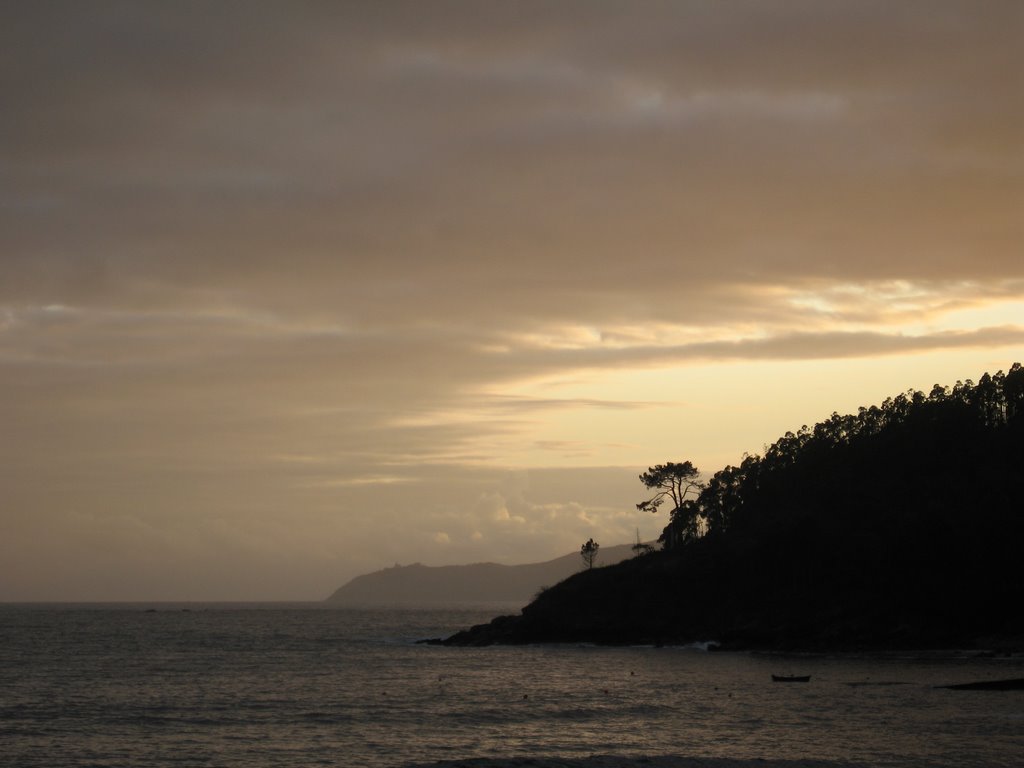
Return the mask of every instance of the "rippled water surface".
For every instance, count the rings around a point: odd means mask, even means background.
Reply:
[[[961,692],[935,686],[973,680],[1024,677],[1022,658],[772,656],[666,648],[604,648],[569,646],[470,649],[417,645],[415,639],[441,636],[490,618],[496,610],[362,611],[303,606],[2,606],[0,610],[0,761],[4,766],[393,766],[455,758],[670,754],[747,759],[831,759],[874,765],[1019,766],[1024,752],[1024,692]],[[812,674],[811,683],[771,683],[772,674]]]

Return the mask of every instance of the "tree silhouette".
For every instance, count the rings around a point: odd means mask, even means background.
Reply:
[[[700,509],[693,501],[686,498],[691,492],[698,493],[704,488],[699,479],[699,471],[689,460],[681,463],[670,462],[651,467],[639,476],[645,487],[656,492],[652,497],[636,505],[637,509],[641,511],[657,512],[666,499],[671,500],[670,521],[662,540],[667,549],[699,536],[701,530]]]
[[[649,554],[655,550],[652,546],[642,542],[640,536],[638,527],[636,530],[636,538],[634,543],[631,548],[636,558],[646,554]]]
[[[593,565],[600,545],[591,538],[582,545],[580,554],[588,570],[593,568]]]
[[[748,601],[751,612],[769,604],[778,624],[808,622],[807,630],[833,606],[849,601],[845,610],[866,612],[854,622],[911,627],[916,631],[954,632],[952,616],[999,625],[978,595],[1002,594],[1006,605],[1024,600],[1024,583],[1015,569],[1024,535],[1024,487],[1019,479],[1024,460],[1024,368],[1015,363],[1009,370],[945,386],[935,385],[928,394],[910,389],[851,414],[833,414],[819,423],[784,434],[759,455],[745,456],[740,466],[727,466],[709,478],[695,498],[682,498],[662,536],[666,548],[687,555],[681,560],[706,569],[704,582],[716,581],[718,598]],[[678,500],[685,485],[659,487],[660,499]],[[655,483],[667,474],[658,466],[640,478]],[[637,508],[657,510],[658,495]],[[779,603],[773,595],[795,595],[801,599]],[[797,615],[789,615],[793,605],[801,606]]]
[[[637,509],[655,511],[668,499],[676,508],[663,536],[667,550],[579,574],[543,593],[513,621],[501,623],[498,642],[584,641],[638,643],[720,638],[726,647],[797,648],[1016,648],[1024,631],[1024,577],[1020,568],[1024,523],[1024,367],[1016,363],[1008,371],[932,388],[929,394],[910,390],[849,414],[832,414],[819,423],[785,433],[759,455],[747,455],[699,484],[697,470],[688,463],[654,466],[640,478],[655,494]],[[597,547],[591,538],[580,550],[588,566]]]

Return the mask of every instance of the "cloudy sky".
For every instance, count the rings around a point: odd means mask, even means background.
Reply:
[[[666,520],[636,512],[640,471],[657,462],[691,460],[708,473],[756,452],[787,430],[897,394],[1006,369],[1024,356],[1024,8],[1020,2],[770,2],[126,2],[7,2],[0,16],[0,600],[321,599],[353,575],[398,563],[537,562],[572,551],[590,536],[607,545],[655,537]]]

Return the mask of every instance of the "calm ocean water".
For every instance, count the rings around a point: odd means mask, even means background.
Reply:
[[[591,754],[704,756],[740,759],[827,759],[881,766],[1020,766],[1024,760],[1024,692],[956,692],[934,686],[983,679],[1024,677],[1024,659],[791,656],[704,652],[680,648],[605,648],[570,646],[466,649],[416,645],[415,639],[441,636],[493,617],[496,609],[423,611],[333,609],[318,605],[163,605],[0,606],[0,765],[16,768],[35,766],[388,766],[471,758],[544,757],[580,758]],[[812,674],[809,684],[772,684],[771,673]]]

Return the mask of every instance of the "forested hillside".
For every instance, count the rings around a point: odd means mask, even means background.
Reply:
[[[849,415],[834,414],[820,423],[785,434],[763,452],[719,471],[673,510],[663,537],[666,549],[616,566],[579,574],[541,595],[522,614],[453,638],[453,642],[527,642],[543,640],[591,640],[601,642],[669,642],[714,639],[733,646],[805,648],[844,647],[973,647],[1021,645],[1024,592],[1021,553],[1024,536],[1024,369],[1017,363],[1009,371],[923,392],[906,392]]]

